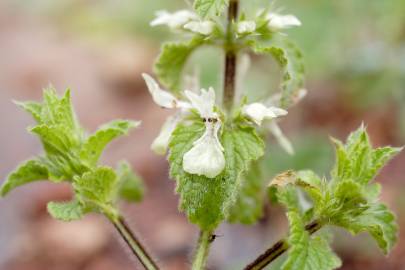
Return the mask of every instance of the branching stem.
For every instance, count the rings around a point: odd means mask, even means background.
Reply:
[[[244,270],[260,270],[264,268],[269,264],[272,262],[289,249],[289,245],[287,241],[288,240],[281,240],[277,242],[274,245],[268,249],[256,259],[254,261],[244,268]],[[315,221],[314,221],[305,227],[307,231],[311,234],[312,234],[318,231],[322,226],[321,222]]]
[[[122,238],[123,238],[128,246],[131,250],[133,254],[137,257],[142,264],[146,270],[157,270],[159,269],[157,265],[140,242],[135,235],[131,230],[125,220],[121,217],[117,218],[109,218],[109,219],[117,230]]]

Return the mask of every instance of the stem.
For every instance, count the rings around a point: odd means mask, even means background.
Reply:
[[[267,250],[251,263],[243,269],[246,270],[260,270],[264,268],[269,264],[272,262],[289,249],[289,245],[287,240],[280,240]],[[318,231],[322,226],[322,225],[319,221],[315,221],[305,226],[307,227],[304,228],[311,234],[312,234]]]
[[[193,261],[192,270],[203,270],[206,264],[211,244],[214,240],[215,239],[213,234],[212,231],[204,231],[202,230],[199,237],[196,251],[194,257]]]
[[[226,55],[225,56],[225,66],[224,87],[223,98],[224,106],[229,113],[233,106],[234,99],[235,93],[237,57],[234,46],[234,40],[232,28],[232,22],[235,21],[238,15],[239,5],[239,0],[231,0],[229,4],[228,11],[228,18],[227,33],[226,42],[224,47]]]
[[[159,269],[157,265],[153,260],[146,250],[131,230],[126,222],[122,217],[114,218],[108,218],[112,222],[122,238],[123,238],[128,246],[131,250],[133,254],[137,257],[142,264],[146,270],[157,270]]]

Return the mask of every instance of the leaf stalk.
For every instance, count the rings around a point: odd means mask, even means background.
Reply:
[[[284,239],[277,242],[271,247],[258,257],[251,263],[244,268],[244,270],[259,270],[263,269],[289,249],[290,246],[287,240]],[[316,232],[320,229],[322,228],[322,223],[316,220],[310,223],[305,226],[306,231],[310,234],[312,234]]]
[[[213,231],[207,231],[201,230],[196,250],[194,257],[192,266],[192,270],[202,270],[204,269],[207,262],[209,251],[211,244],[214,240],[214,236],[212,232]]]

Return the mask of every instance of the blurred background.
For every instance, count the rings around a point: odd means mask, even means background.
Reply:
[[[153,103],[140,76],[141,72],[150,72],[161,42],[175,38],[166,28],[152,28],[148,25],[157,9],[173,10],[186,7],[190,4],[183,0],[103,0],[0,0],[0,182],[22,161],[40,153],[41,147],[38,139],[26,132],[26,127],[34,123],[30,116],[15,106],[11,100],[41,100],[42,89],[52,83],[61,94],[69,86],[72,90],[73,102],[82,125],[91,132],[104,122],[118,118],[143,120],[142,126],[127,137],[117,140],[107,150],[102,160],[106,164],[114,165],[121,159],[128,159],[146,181],[147,193],[144,201],[137,205],[121,205],[132,227],[141,234],[149,250],[158,257],[164,269],[188,269],[192,248],[197,237],[197,228],[187,223],[185,217],[177,211],[177,197],[174,193],[174,182],[168,179],[168,170],[165,158],[154,155],[149,148],[167,114]],[[345,0],[335,1],[313,0],[299,1],[286,0],[276,2],[275,6],[285,13],[296,14],[304,24],[301,28],[288,31],[304,52],[306,62],[308,97],[291,111],[282,126],[294,144],[297,154],[291,158],[271,140],[266,166],[269,177],[287,169],[312,169],[321,174],[327,174],[333,163],[333,152],[328,135],[343,139],[363,121],[367,126],[375,146],[388,145],[400,146],[405,144],[405,5],[403,0]],[[138,263],[131,259],[125,246],[108,222],[100,216],[90,215],[81,221],[65,224],[51,219],[46,212],[46,203],[51,200],[68,200],[71,195],[70,186],[49,184],[44,182],[20,188],[0,201],[0,270],[80,270],[141,269]],[[383,200],[396,211],[401,228],[400,241],[387,259],[368,236],[353,237],[338,230],[334,243],[337,252],[344,261],[342,269],[405,269],[405,184],[405,153],[402,153],[383,170],[377,180],[383,184]],[[255,226],[221,225],[210,258],[209,269],[240,269],[255,256],[286,233],[286,221],[281,208],[266,206],[266,216]],[[193,56],[193,61],[198,64],[203,86],[220,86],[221,78],[217,75],[222,69],[222,61],[218,50],[205,49]],[[270,74],[279,75],[274,63],[254,58],[254,67],[246,79],[246,90],[275,91],[278,83]],[[260,0],[244,0],[249,12],[253,2],[268,3]]]

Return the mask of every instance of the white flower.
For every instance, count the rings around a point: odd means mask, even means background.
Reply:
[[[256,29],[256,25],[255,21],[242,21],[237,24],[237,33],[240,34],[240,35],[254,32]]]
[[[187,172],[192,174],[203,175],[210,178],[214,178],[222,172],[225,167],[225,158],[223,152],[224,150],[218,138],[218,133],[221,127],[221,123],[217,113],[214,111],[215,103],[215,92],[213,88],[209,88],[209,90],[202,89],[200,95],[186,89],[185,94],[190,102],[179,100],[167,91],[161,89],[156,81],[150,76],[146,74],[142,74],[154,101],[160,106],[166,108],[175,108],[180,109],[176,115],[169,117],[163,126],[159,135],[154,141],[151,148],[158,154],[165,154],[172,134],[177,125],[189,111],[191,109],[196,109],[205,123],[206,129],[202,137],[193,143],[193,147],[183,156],[183,169]]]
[[[218,132],[221,126],[221,122],[217,119],[212,119],[214,120],[206,121],[206,130],[202,137],[193,143],[193,148],[186,153],[183,157],[183,169],[187,172],[191,174],[203,175],[209,178],[214,178],[220,174],[224,170],[225,166],[225,158],[223,152],[224,150],[218,139]]]
[[[193,108],[195,108],[203,119],[206,129],[202,137],[193,143],[193,147],[183,156],[183,169],[187,172],[192,174],[203,175],[209,178],[214,178],[224,170],[225,166],[225,158],[223,152],[224,150],[218,138],[218,133],[221,127],[221,122],[216,112],[214,112],[215,100],[215,92],[213,88],[209,88],[209,90],[202,89],[200,96],[190,91],[185,91],[186,95],[192,104]]]
[[[170,13],[166,11],[160,11],[156,12],[156,18],[149,24],[152,26],[165,25],[169,26],[172,30],[180,29],[187,23],[192,20],[196,20],[199,18],[198,17],[195,13],[188,10],[179,10],[179,11],[172,13]]]
[[[152,142],[151,148],[156,154],[161,155],[165,155],[167,151],[171,136],[177,125],[181,119],[182,115],[178,113],[174,116],[172,116],[168,117],[166,121],[162,127],[160,133],[156,139]]]
[[[192,105],[192,107],[196,109],[199,113],[202,118],[216,118],[218,117],[217,113],[214,112],[215,100],[215,92],[214,90],[211,86],[208,91],[204,89],[201,90],[201,94],[199,95],[196,94],[191,91],[185,90],[185,94],[190,101]]]
[[[275,13],[268,13],[266,17],[267,20],[269,21],[268,26],[270,29],[275,30],[287,29],[292,27],[301,26],[301,23],[298,18],[293,15],[283,15]]]
[[[267,128],[273,135],[276,139],[278,143],[288,154],[293,155],[294,155],[295,152],[292,144],[289,140],[284,134],[277,123],[275,121],[271,121],[268,125],[267,123]]]
[[[174,130],[178,123],[188,112],[192,107],[190,103],[183,101],[179,100],[167,91],[161,89],[157,82],[150,76],[144,73],[142,75],[147,85],[149,91],[155,103],[164,108],[171,109],[176,108],[180,110],[173,116],[170,116],[166,121],[161,130],[159,135],[152,144],[151,149],[156,153],[162,155],[166,153],[171,136]]]
[[[170,93],[167,91],[161,89],[159,85],[152,77],[147,74],[143,73],[142,75],[147,85],[149,91],[155,103],[164,108],[172,109],[175,108],[182,108],[187,109],[191,107],[191,105],[190,104],[186,102],[180,101]]]
[[[207,20],[208,21],[191,21],[185,24],[183,27],[185,29],[192,31],[192,32],[204,35],[208,35],[212,34],[213,31],[215,26],[215,23]]]
[[[246,116],[253,120],[256,124],[260,126],[263,120],[278,118],[276,117],[287,115],[288,113],[287,111],[280,108],[275,107],[271,106],[272,107],[267,107],[261,103],[254,103],[246,105],[242,108],[242,113]]]

